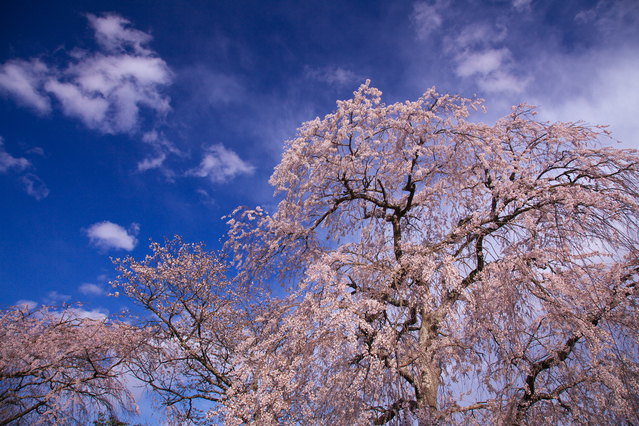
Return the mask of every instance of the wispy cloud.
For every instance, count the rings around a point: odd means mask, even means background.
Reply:
[[[14,157],[5,151],[4,146],[3,138],[0,136],[0,173],[4,174],[11,170],[17,171],[19,172],[24,170],[31,166],[31,163],[27,159],[23,158],[18,158]]]
[[[151,40],[151,36],[141,31],[129,28],[129,21],[117,15],[109,14],[101,17],[91,15],[87,16],[102,51],[91,54],[78,49],[73,50],[69,56],[69,62],[63,69],[48,65],[38,59],[10,61],[0,66],[0,90],[13,98],[20,104],[31,108],[41,113],[48,113],[51,109],[51,96],[58,101],[65,115],[78,119],[89,128],[111,134],[133,132],[137,130],[140,108],[144,107],[162,116],[170,110],[168,97],[162,94],[162,88],[170,84],[172,80],[172,74],[166,63],[145,45]]]
[[[41,200],[47,197],[50,191],[46,185],[39,177],[32,173],[28,173],[18,178],[23,185],[28,195],[33,196],[37,200]]]
[[[639,27],[639,4],[635,1],[623,1],[599,0],[595,6],[589,9],[585,9],[576,14],[574,19],[578,23],[584,24],[593,22],[597,30],[605,36],[615,33],[624,32],[634,33],[636,35],[637,28]],[[635,38],[631,37],[624,41],[634,43]]]
[[[99,308],[88,310],[81,308],[72,308],[68,310],[72,311],[76,317],[81,318],[86,318],[94,320],[103,320],[107,318],[109,314],[108,310],[103,308]]]
[[[85,309],[79,304],[65,305],[67,306],[61,309],[51,308],[51,305],[57,306],[64,305],[71,297],[71,296],[58,293],[57,291],[50,291],[44,299],[44,304],[49,306],[49,312],[57,316],[62,315],[63,312],[70,313],[76,318],[86,318],[96,320],[103,320],[107,318],[109,314],[109,310],[102,308],[98,308],[89,310]],[[27,299],[23,299],[16,301],[15,306],[32,310],[36,309],[40,304],[35,301]]]
[[[494,28],[484,24],[476,24],[465,27],[456,37],[446,39],[446,50],[453,58],[456,65],[454,72],[460,78],[474,80],[480,89],[490,93],[499,92],[506,92],[521,93],[525,88],[528,80],[516,74],[514,70],[514,63],[511,52],[503,43],[506,38],[507,32],[505,28]]]
[[[246,100],[247,93],[245,88],[236,76],[226,74],[212,70],[201,65],[180,69],[179,75],[176,79],[176,84],[179,85],[182,94],[190,98],[190,103],[199,107],[207,106],[218,107],[225,107],[230,103],[242,102]]]
[[[79,120],[85,127],[107,134],[141,134],[141,110],[149,111],[161,118],[171,110],[168,97],[163,90],[172,84],[175,76],[166,63],[148,46],[152,39],[150,34],[131,27],[131,22],[120,16],[112,13],[99,16],[88,13],[87,18],[99,48],[95,53],[77,48],[69,51],[66,64],[54,65],[41,59],[13,60],[0,65],[0,93],[10,97],[20,104],[43,114],[48,114],[57,107],[65,116]],[[252,173],[254,168],[242,160],[233,152],[220,145],[206,149],[200,165],[185,172],[176,172],[167,163],[172,156],[187,157],[189,152],[183,152],[160,131],[154,128],[143,133],[140,139],[152,149],[137,163],[137,172],[160,171],[169,182],[181,175],[207,177],[213,182],[222,183],[238,175]],[[235,102],[245,95],[245,90],[235,77],[213,72],[203,67],[185,69],[179,80],[199,89],[193,93],[193,103],[216,106]],[[357,80],[357,75],[341,67],[312,71],[314,77],[335,84],[344,84]],[[34,174],[21,176],[20,181],[27,192],[38,199],[46,197],[49,189]],[[4,168],[25,169],[31,164],[27,160],[4,155],[0,153],[0,173]]]
[[[152,157],[146,158],[137,164],[138,171],[142,171],[141,172],[153,169],[161,168],[167,156],[163,152],[156,157]]]
[[[306,66],[305,69],[305,77],[317,81],[343,86],[344,85],[358,83],[364,80],[363,77],[350,70],[335,66],[331,67],[313,68]]]
[[[532,0],[512,0],[512,4],[513,8],[519,11],[525,11],[530,9],[530,6],[532,2]]]
[[[139,172],[143,172],[154,169],[159,169],[169,181],[173,181],[175,174],[172,170],[165,166],[165,161],[170,153],[171,154],[181,157],[187,156],[187,154],[178,149],[175,144],[168,140],[164,134],[155,130],[151,130],[143,135],[142,140],[152,148],[153,152],[150,156],[137,163],[137,169]]]
[[[53,291],[49,291],[46,295],[46,296],[44,300],[46,304],[51,304],[62,303],[67,301],[71,299],[71,295],[62,294],[55,290]]]
[[[87,17],[92,27],[94,28],[96,41],[107,51],[112,52],[122,51],[127,47],[131,47],[137,53],[145,54],[152,53],[147,49],[142,46],[152,39],[150,35],[139,30],[127,28],[130,23],[129,21],[115,14],[109,14],[104,17],[98,17],[93,14],[88,14]]]
[[[417,38],[421,40],[427,40],[432,33],[441,27],[444,20],[442,13],[448,6],[448,1],[444,0],[437,0],[433,2],[418,2],[414,4],[411,19],[415,27]]]
[[[0,136],[0,174],[6,174],[10,172],[18,173],[19,174],[33,168],[33,164],[25,158],[21,157],[17,158],[8,153],[4,148],[3,138]],[[29,195],[39,200],[47,197],[49,193],[49,190],[44,182],[36,175],[30,172],[26,172],[18,177],[18,180]]]
[[[432,2],[414,2],[411,18],[415,32],[415,39],[431,47],[443,41],[443,59],[447,57],[452,60],[453,68],[451,73],[464,81],[470,81],[481,90],[490,93],[500,92],[521,93],[529,82],[515,62],[513,54],[507,45],[507,27],[501,23],[468,23],[459,12],[451,7],[448,1],[439,0]],[[520,10],[529,7],[529,2],[522,0],[513,0],[513,8]]]
[[[27,308],[25,309],[31,310],[35,309],[38,305],[38,303],[32,300],[24,299],[19,299],[21,300],[16,301],[15,306],[22,307]]]
[[[189,176],[205,177],[216,183],[224,182],[238,175],[245,174],[252,174],[255,168],[241,159],[236,153],[219,144],[208,147],[199,167],[191,170],[186,173]]]
[[[208,191],[202,188],[200,188],[195,191],[200,195],[201,202],[204,204],[212,206],[216,205],[216,202],[214,198],[210,195]]]
[[[636,113],[639,109],[639,49],[635,48],[624,48],[619,50],[607,49],[606,53],[601,53],[576,57],[571,56],[565,57],[558,56],[550,58],[551,66],[538,78],[540,82],[535,92],[530,94],[531,102],[541,106],[541,115],[544,119],[569,121],[582,120],[590,124],[600,124],[609,125],[613,137],[629,144],[635,148],[639,148],[639,123],[636,118]]]
[[[36,154],[40,156],[45,156],[45,154],[44,150],[40,147],[33,147],[26,150],[27,154],[28,153]]]
[[[139,241],[135,238],[139,230],[139,224],[133,223],[128,230],[117,224],[107,221],[103,221],[90,226],[86,232],[92,244],[104,250],[113,249],[123,249],[128,251],[132,251]]]
[[[457,76],[465,77],[471,76],[476,74],[487,75],[499,69],[504,59],[509,53],[507,49],[501,48],[503,49],[489,49],[479,52],[471,52],[458,58],[458,65],[456,69]]]
[[[78,291],[84,295],[89,296],[101,296],[105,294],[107,294],[106,293],[102,287],[98,285],[91,283],[83,283],[83,284],[79,286]]]
[[[48,113],[51,109],[50,100],[42,88],[44,81],[48,78],[50,71],[47,65],[37,59],[26,61],[17,59],[9,61],[0,66],[0,92],[13,98],[19,104],[32,109],[41,114]]]

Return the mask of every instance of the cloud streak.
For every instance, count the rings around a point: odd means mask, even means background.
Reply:
[[[11,60],[0,66],[0,92],[13,98],[18,104],[32,109],[39,113],[44,114],[50,112],[51,108],[50,99],[42,88],[43,83],[50,73],[48,66],[39,60],[33,58],[31,61],[17,60]]]
[[[187,154],[178,149],[175,144],[168,140],[164,134],[155,130],[151,130],[143,135],[142,140],[152,148],[153,154],[142,160],[137,163],[137,172],[144,172],[149,170],[158,169],[162,172],[167,180],[174,181],[175,173],[164,164],[169,154],[175,155],[179,157],[185,157]]]
[[[517,75],[514,69],[514,63],[510,49],[503,46],[507,33],[506,28],[496,29],[484,24],[466,26],[457,37],[446,39],[446,51],[453,56],[456,66],[454,71],[457,76],[463,79],[473,79],[480,89],[490,93],[501,92],[521,93],[527,85],[527,79]]]
[[[333,67],[313,68],[306,65],[304,73],[307,78],[318,81],[341,86],[349,84],[357,83],[365,79],[352,71],[341,67]]]
[[[610,50],[601,54],[576,57],[553,57],[552,66],[540,80],[546,82],[554,82],[552,86],[548,83],[540,85],[535,93],[530,94],[530,100],[541,107],[541,114],[544,119],[569,121],[582,120],[587,123],[609,125],[613,137],[629,144],[635,148],[639,148],[639,124],[636,119],[636,113],[639,109],[639,49]]]
[[[7,174],[10,172],[21,173],[34,167],[31,162],[25,158],[15,158],[4,149],[3,137],[0,137],[0,174]],[[45,198],[49,195],[49,190],[45,183],[37,176],[30,172],[28,172],[18,177],[18,180],[22,185],[28,195],[32,196],[38,200]],[[39,149],[40,153],[43,150]]]
[[[152,38],[149,34],[134,29],[126,28],[131,22],[117,15],[110,14],[105,17],[98,17],[93,14],[88,14],[87,17],[95,32],[96,41],[107,51],[112,52],[122,51],[125,47],[130,47],[136,52],[144,54],[151,53],[142,46],[149,42]]]
[[[31,163],[27,159],[23,158],[18,158],[14,157],[10,154],[5,151],[4,146],[3,138],[0,136],[0,174],[4,174],[9,172],[10,170],[14,170],[19,172],[24,170],[31,166]]]
[[[19,179],[28,195],[32,196],[38,201],[43,199],[48,196],[50,191],[46,185],[39,177],[32,173],[27,173]]]
[[[79,286],[78,291],[84,295],[89,296],[101,296],[106,294],[106,293],[102,287],[98,285],[91,283],[83,283],[83,284]]]
[[[441,27],[444,20],[441,12],[448,7],[448,2],[444,0],[438,0],[432,3],[422,2],[415,3],[413,7],[413,13],[411,19],[415,27],[418,40],[424,40],[428,39],[430,35]]]

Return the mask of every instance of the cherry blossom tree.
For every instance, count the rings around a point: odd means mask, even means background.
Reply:
[[[152,242],[153,255],[139,262],[130,257],[115,260],[122,275],[113,284],[151,315],[138,318],[139,332],[144,334],[133,348],[128,367],[135,377],[152,388],[173,417],[180,422],[206,420],[207,416],[199,403],[204,402],[210,409],[207,417],[220,419],[215,409],[222,407],[247,375],[247,340],[260,335],[265,320],[257,320],[261,315],[272,316],[278,312],[276,305],[260,287],[244,282],[227,278],[229,265],[224,255],[204,250],[200,244],[185,244],[178,236],[164,245]]]
[[[93,319],[79,316],[77,308],[67,307],[55,310],[44,307],[32,310],[22,307],[5,309],[0,314],[0,404],[0,425],[76,424],[84,425],[99,409],[113,414],[122,409],[129,414],[135,413],[137,408],[122,376],[125,371],[122,367],[124,357],[117,342],[134,340],[133,330],[124,324],[108,323],[106,319]]]
[[[116,284],[153,314],[145,322],[152,337],[138,355],[137,373],[163,395],[167,404],[181,407],[182,418],[230,424],[480,424],[639,424],[639,318],[637,314],[639,266],[639,158],[635,152],[604,147],[599,140],[608,136],[604,129],[575,123],[545,123],[534,120],[535,109],[522,104],[493,125],[469,122],[469,109],[481,108],[481,101],[427,91],[418,101],[383,105],[380,92],[366,83],[347,101],[338,102],[336,112],[304,124],[290,141],[270,181],[282,199],[272,216],[261,209],[240,208],[231,216],[225,248],[231,259],[180,242],[153,246],[155,255],[139,263],[130,258],[120,262],[122,277]],[[266,289],[276,281],[291,290],[284,298],[269,297]],[[191,409],[197,399],[211,401],[208,417]]]

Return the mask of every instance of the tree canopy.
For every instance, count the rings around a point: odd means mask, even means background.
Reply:
[[[522,104],[493,125],[468,121],[469,109],[482,108],[481,101],[427,91],[418,101],[383,105],[380,91],[365,83],[333,113],[304,124],[286,145],[284,154],[270,181],[281,199],[275,213],[243,207],[232,213],[223,250],[214,253],[179,239],[152,245],[153,254],[140,262],[130,257],[116,261],[121,274],[113,286],[143,307],[147,315],[138,318],[138,343],[127,351],[127,369],[152,388],[179,421],[207,424],[369,424],[508,425],[549,424],[639,424],[639,317],[637,313],[639,266],[639,157],[634,151],[604,147],[605,129],[576,123],[545,123],[534,120],[535,108]],[[279,298],[269,291],[276,282],[290,291]]]
[[[25,307],[3,310],[0,314],[0,394],[0,425],[48,425],[52,424],[83,425],[91,418],[95,410],[104,409],[112,414],[118,410],[133,414],[138,409],[122,378],[124,370],[123,362],[127,352],[121,342],[133,342],[136,330],[121,323],[78,316],[76,310],[68,306],[57,310],[45,308],[30,310]]]

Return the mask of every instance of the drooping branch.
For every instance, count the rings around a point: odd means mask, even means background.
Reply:
[[[525,379],[525,385],[521,399],[517,403],[514,414],[513,426],[518,426],[522,424],[525,414],[529,408],[539,401],[558,398],[559,394],[570,388],[579,384],[582,380],[575,382],[572,386],[562,385],[549,394],[537,392],[535,384],[537,379],[540,374],[553,368],[566,361],[573,351],[578,343],[584,336],[584,332],[576,332],[568,338],[560,348],[556,349],[538,361],[533,362]],[[633,267],[619,279],[622,285],[616,286],[602,307],[596,311],[585,316],[584,321],[588,326],[597,327],[602,319],[622,303],[624,299],[636,294],[637,282],[631,281],[639,272],[639,267]]]

